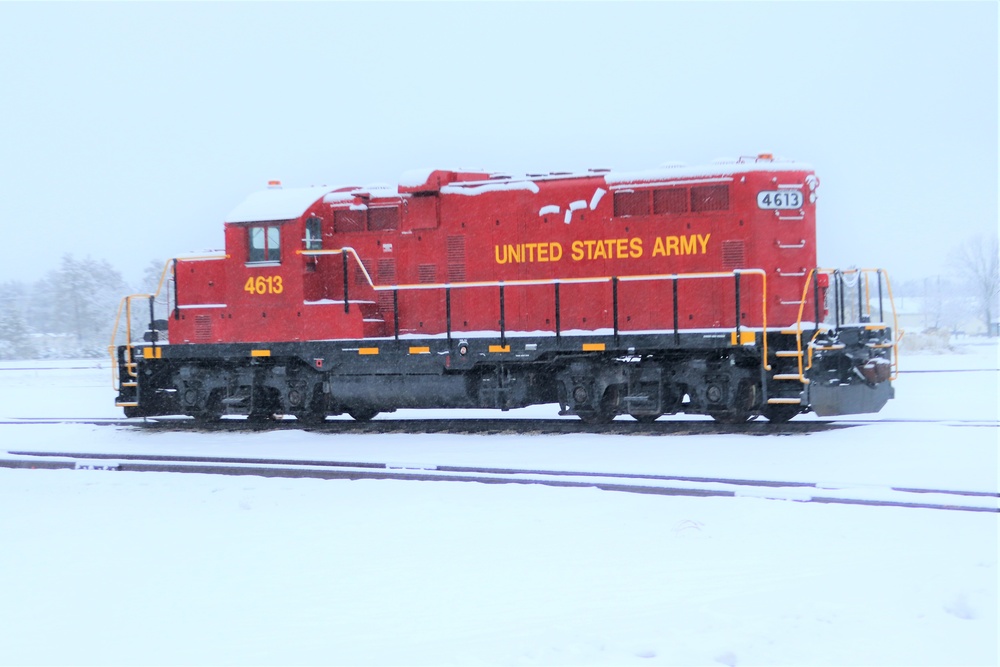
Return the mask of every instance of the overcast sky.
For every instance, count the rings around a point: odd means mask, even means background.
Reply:
[[[110,261],[136,284],[149,260],[222,246],[222,218],[273,177],[291,185],[394,183],[408,168],[469,167],[518,172],[606,167],[633,170],[675,161],[693,164],[765,151],[812,164],[819,176],[819,258],[821,265],[885,266],[898,280],[945,272],[949,249],[967,237],[997,230],[998,4],[987,2],[688,3],[334,4],[316,3],[0,3],[0,221],[7,244],[0,266],[0,281],[39,279],[66,253]]]

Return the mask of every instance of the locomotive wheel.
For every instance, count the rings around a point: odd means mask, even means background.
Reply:
[[[355,421],[364,422],[371,421],[375,416],[379,414],[379,411],[373,408],[363,407],[348,409],[348,413]]]
[[[608,424],[611,423],[616,415],[612,412],[604,410],[596,410],[594,411],[578,412],[577,415],[584,423],[592,425]]]
[[[711,413],[712,418],[719,423],[730,424],[743,424],[756,418],[759,413],[755,410],[758,399],[757,385],[744,380],[740,382],[734,402],[726,411]]]
[[[769,422],[778,424],[787,422],[800,413],[801,409],[799,405],[767,405],[763,411],[763,415]]]
[[[617,414],[615,407],[617,402],[618,394],[617,387],[613,385],[608,387],[603,395],[598,408],[590,410],[580,410],[576,413],[584,423],[593,425],[608,424],[612,422]]]
[[[306,410],[306,411],[295,413],[296,420],[304,424],[313,426],[321,424],[325,422],[326,416],[325,412],[314,410]]]

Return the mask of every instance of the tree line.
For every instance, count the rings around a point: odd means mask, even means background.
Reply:
[[[113,323],[122,297],[129,293],[153,291],[164,262],[151,262],[145,271],[141,285],[131,286],[107,260],[80,259],[68,254],[61,258],[58,268],[51,270],[41,279],[33,283],[10,281],[0,284],[0,359],[93,358],[104,356],[111,341]]]

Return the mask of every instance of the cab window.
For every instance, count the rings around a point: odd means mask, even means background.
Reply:
[[[303,240],[305,250],[317,250],[322,248],[321,225],[321,219],[317,217],[311,217],[306,220],[305,231],[305,237]]]
[[[248,228],[249,240],[249,253],[248,262],[280,262],[280,227],[268,225],[266,226],[252,226]]]

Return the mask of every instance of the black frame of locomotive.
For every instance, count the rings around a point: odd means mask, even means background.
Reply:
[[[735,327],[687,332],[678,328],[678,284],[685,274],[649,277],[672,282],[674,330],[654,333],[620,332],[617,294],[620,277],[575,280],[571,282],[609,282],[612,290],[613,333],[565,333],[560,330],[560,281],[512,281],[496,283],[499,301],[499,336],[467,338],[451,331],[451,291],[464,285],[443,285],[448,331],[442,336],[399,336],[399,286],[373,288],[393,291],[394,336],[381,338],[269,343],[190,343],[160,346],[153,308],[154,295],[132,295],[150,300],[150,325],[144,345],[128,344],[114,348],[119,394],[117,402],[129,417],[184,414],[209,421],[231,413],[261,420],[288,413],[307,423],[318,423],[330,415],[347,413],[359,421],[402,408],[490,408],[506,410],[544,403],[559,403],[561,414],[574,414],[589,423],[605,423],[624,413],[646,423],[668,413],[704,414],[726,423],[742,423],[760,415],[780,423],[809,410],[825,415],[877,412],[894,394],[889,378],[895,344],[892,328],[884,324],[883,271],[877,269],[879,324],[872,324],[860,271],[811,270],[802,297],[812,287],[816,317],[812,329],[797,328],[741,327],[741,273],[764,275],[763,294],[766,299],[766,273],[757,269],[696,276],[733,276]],[[550,336],[507,335],[505,317],[505,285],[552,284],[556,326]],[[833,327],[821,327],[819,275],[831,275]],[[846,323],[846,274],[857,274],[858,323]],[[352,306],[345,279],[344,312]],[[882,369],[870,370],[872,360],[882,360]],[[752,342],[745,345],[743,335],[752,332]],[[179,317],[175,293],[172,316]]]

